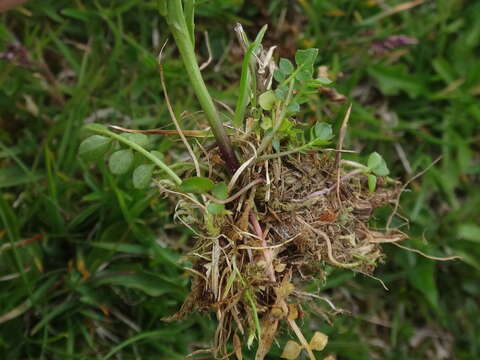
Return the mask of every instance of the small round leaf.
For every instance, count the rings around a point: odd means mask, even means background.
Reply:
[[[115,152],[110,156],[109,161],[109,167],[110,171],[114,174],[119,175],[126,173],[130,169],[132,165],[134,160],[134,156],[133,151],[129,149],[121,150]]]
[[[142,164],[135,168],[132,177],[133,182],[133,186],[137,189],[143,189],[147,187],[150,183],[152,178],[152,174],[154,167],[154,165],[150,164]]]
[[[367,165],[368,167],[375,175],[380,176],[386,176],[389,174],[389,170],[387,166],[385,161],[381,155],[376,152],[373,152],[369,157]]]
[[[208,178],[202,177],[192,177],[185,179],[180,186],[180,188],[183,192],[190,193],[204,193],[210,191],[215,185],[213,181]]]
[[[207,212],[213,215],[220,215],[224,213],[225,211],[225,207],[223,204],[213,203],[209,203],[207,206]]]
[[[79,147],[79,155],[87,161],[91,161],[96,160],[103,156],[108,149],[111,143],[110,139],[104,136],[98,135],[93,135],[83,140]]]
[[[152,156],[153,155],[160,160],[163,161],[165,160],[165,157],[163,153],[159,151],[154,150],[152,151],[151,152]]]
[[[375,152],[371,153],[368,159],[367,165],[370,170],[372,170],[381,164],[382,160],[383,160],[381,155],[379,153]]]
[[[143,147],[144,148],[148,148],[150,145],[150,141],[147,135],[140,133],[123,133],[121,136],[138,145]]]
[[[260,95],[259,98],[259,103],[261,107],[265,110],[270,110],[272,109],[275,102],[277,100],[275,94],[272,90],[268,90]]]
[[[307,49],[297,50],[296,54],[295,55],[295,61],[297,65],[298,66],[303,65],[307,67],[309,66],[313,66],[313,65],[318,54],[318,49],[314,48],[311,48]]]
[[[279,62],[279,69],[282,73],[284,75],[289,75],[293,72],[294,68],[294,67],[290,60],[289,60],[285,58],[281,58]]]
[[[330,140],[333,136],[333,131],[331,125],[324,122],[317,122],[315,125],[315,132],[316,138],[322,140],[322,141],[326,141]]]
[[[228,189],[226,184],[224,183],[226,182],[221,182],[217,184],[216,184],[212,190],[212,194],[218,199],[223,200],[227,199],[228,195]]]

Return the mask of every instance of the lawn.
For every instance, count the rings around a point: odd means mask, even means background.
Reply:
[[[101,156],[89,162],[78,156],[79,146],[87,135],[84,126],[93,123],[136,129],[175,129],[167,108],[157,66],[157,54],[169,37],[162,55],[166,89],[183,129],[204,129],[207,125],[168,27],[159,13],[158,1],[87,1],[45,0],[32,2],[0,15],[0,309],[0,358],[9,359],[182,359],[194,351],[211,348],[216,326],[215,314],[195,313],[178,322],[161,321],[179,310],[191,287],[184,257],[192,245],[192,232],[173,217],[173,203],[154,187],[139,189],[132,183],[131,174],[113,175],[107,159]],[[225,122],[230,119],[228,109],[235,107],[240,87],[243,53],[233,28],[239,22],[252,40],[265,23],[269,26],[263,42],[265,47],[277,46],[273,56],[294,59],[296,49],[319,48],[315,67],[335,82],[311,97],[298,116],[306,122],[325,121],[337,134],[350,102],[352,110],[343,147],[357,151],[344,157],[364,163],[371,152],[379,152],[387,162],[391,177],[408,184],[392,224],[410,236],[400,247],[384,243],[385,258],[374,274],[385,283],[388,291],[376,279],[327,266],[328,280],[314,280],[306,290],[328,297],[339,311],[335,316],[323,300],[305,304],[305,317],[299,323],[308,338],[317,330],[330,336],[326,349],[317,353],[318,360],[333,355],[339,360],[388,359],[480,359],[480,20],[480,2],[456,0],[353,0],[308,0],[288,1],[196,0],[195,31],[199,64],[207,64],[201,72]],[[180,174],[192,164],[178,136],[148,135],[152,147]],[[294,336],[285,327],[267,358],[279,360],[284,344]],[[381,207],[370,222],[373,228],[384,228],[392,207]],[[254,359],[256,343],[250,349],[244,348],[244,359]],[[196,358],[213,358],[209,354],[199,353]],[[167,176],[161,170],[153,176],[160,178]],[[460,259],[442,261],[457,255]]]

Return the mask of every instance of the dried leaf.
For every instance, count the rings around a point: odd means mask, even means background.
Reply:
[[[288,319],[290,320],[294,320],[298,318],[299,314],[299,312],[297,306],[294,304],[288,304],[288,311],[289,309],[288,315]]]
[[[275,337],[278,327],[278,309],[282,315],[281,309],[277,308],[273,308],[271,312],[267,315],[262,323],[262,330],[261,337],[258,348],[256,353],[255,360],[263,360],[269,351]]]
[[[322,333],[317,331],[312,338],[309,345],[310,349],[318,351],[322,351],[326,346],[328,342],[328,336]]]
[[[286,268],[286,264],[284,263],[279,263],[277,264],[276,264],[274,268],[276,272],[280,273],[284,271]]]
[[[281,285],[277,290],[276,293],[277,294],[277,298],[285,298],[292,293],[295,289],[294,285],[292,283],[288,282],[283,283],[283,281]]]
[[[300,354],[302,350],[302,347],[297,343],[295,341],[289,340],[285,346],[282,353],[281,358],[289,360],[293,360],[297,359]]]

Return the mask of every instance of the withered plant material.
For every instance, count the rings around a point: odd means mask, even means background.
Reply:
[[[369,190],[366,175],[358,169],[352,169],[337,161],[335,152],[311,152],[279,157],[259,162],[252,161],[239,172],[226,202],[228,213],[223,215],[204,214],[195,203],[184,197],[177,204],[176,217],[196,232],[196,242],[187,259],[193,264],[190,272],[192,279],[191,293],[178,313],[167,320],[176,320],[192,311],[215,312],[218,322],[215,338],[215,358],[224,358],[228,355],[227,344],[233,343],[237,359],[242,357],[239,342],[250,346],[255,337],[259,342],[256,360],[262,360],[268,352],[281,325],[289,327],[313,360],[314,354],[295,322],[303,314],[300,307],[306,297],[298,297],[303,285],[313,279],[326,279],[325,265],[329,265],[371,275],[384,256],[380,244],[393,237],[397,241],[405,237],[402,233],[385,234],[369,229],[368,222],[374,210],[392,201],[400,189],[397,183],[379,178],[375,192]],[[241,150],[243,162],[256,157],[254,150],[260,144],[254,136],[239,135],[235,144]],[[217,149],[212,149],[201,161],[213,167],[212,180],[219,181],[213,174],[222,172],[223,163],[219,161]],[[260,228],[255,228],[249,220],[254,208]]]

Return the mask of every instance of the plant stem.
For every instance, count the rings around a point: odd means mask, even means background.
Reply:
[[[238,169],[239,165],[234,152],[230,141],[223,126],[216,108],[203,80],[196,58],[188,27],[186,22],[182,4],[182,0],[167,0],[168,7],[166,19],[178,48],[190,80],[192,86],[199,102],[205,113],[220,150],[221,155],[228,167],[232,174]]]

